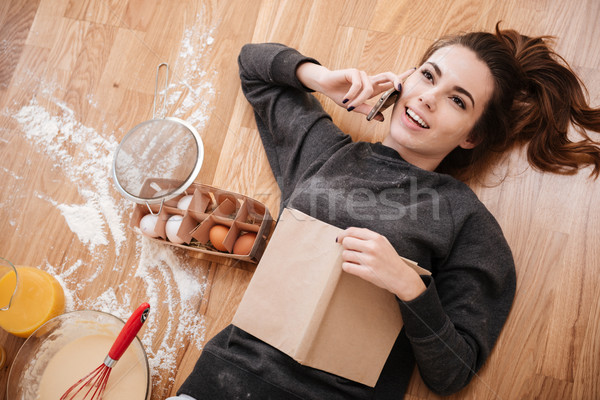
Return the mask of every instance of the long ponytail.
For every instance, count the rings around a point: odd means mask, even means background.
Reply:
[[[600,108],[591,108],[588,103],[585,86],[562,57],[554,52],[547,44],[549,37],[527,37],[513,30],[500,30],[498,22],[494,33],[476,32],[443,39],[433,44],[423,57],[423,61],[440,48],[450,45],[461,45],[471,49],[490,68],[495,84],[494,92],[483,114],[475,125],[470,138],[479,144],[472,150],[457,149],[448,155],[437,170],[449,173],[462,180],[470,180],[485,172],[510,148],[520,145],[527,145],[528,163],[538,170],[562,174],[575,174],[582,167],[593,166],[591,174],[596,179],[600,173],[600,144],[590,138],[586,130],[600,132]],[[580,138],[573,138],[568,131],[572,124]]]

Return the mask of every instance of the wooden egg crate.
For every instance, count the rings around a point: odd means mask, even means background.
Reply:
[[[265,205],[249,197],[199,183],[194,183],[182,194],[167,201],[163,205],[157,204],[152,205],[136,204],[130,223],[131,228],[142,234],[139,228],[140,222],[145,215],[150,214],[149,206],[153,214],[158,214],[154,230],[157,235],[153,240],[191,251],[257,263],[264,252],[268,238],[272,230],[273,222],[271,215]],[[247,233],[256,233],[256,238],[248,254],[233,254],[235,241],[242,235]],[[211,228],[218,224],[229,228],[222,244],[227,251],[218,251],[210,241],[209,234]],[[166,231],[167,220],[174,215],[182,216],[181,224],[177,232],[177,237],[184,242],[180,244],[169,241]],[[169,180],[153,179],[144,185],[144,192],[149,193],[151,187],[159,188],[169,186]],[[182,198],[191,195],[191,200],[187,209],[181,209],[176,206]]]

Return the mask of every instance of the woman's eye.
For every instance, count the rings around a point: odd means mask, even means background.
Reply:
[[[422,75],[428,80],[433,82],[433,75],[427,70],[422,70]]]
[[[465,109],[465,105],[461,98],[454,96],[456,97],[452,97],[452,101],[460,107],[460,108]]]

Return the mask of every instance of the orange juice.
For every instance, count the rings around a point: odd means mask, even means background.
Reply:
[[[8,310],[0,310],[0,327],[14,335],[26,338],[37,328],[50,319],[62,313],[65,305],[63,289],[57,280],[49,274],[37,268],[18,266],[16,270],[18,275],[18,286]],[[0,305],[7,305],[14,291],[16,279],[15,272],[11,271],[0,278]]]

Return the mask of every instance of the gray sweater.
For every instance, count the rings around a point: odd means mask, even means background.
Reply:
[[[399,254],[415,261],[432,273],[431,277],[422,277],[428,289],[412,302],[398,302],[405,325],[374,389],[299,364],[232,325],[207,344],[194,371],[179,391],[193,396],[223,394],[223,398],[236,398],[219,389],[210,394],[205,387],[218,385],[204,376],[216,368],[229,369],[229,380],[250,382],[248,378],[233,378],[234,370],[241,371],[271,385],[270,389],[258,389],[258,383],[248,384],[244,390],[261,398],[309,398],[313,399],[384,398],[403,398],[415,363],[424,381],[431,390],[439,394],[451,394],[463,388],[480,368],[491,352],[509,312],[514,296],[516,281],[513,258],[499,225],[469,187],[450,176],[423,170],[404,161],[396,151],[379,143],[356,142],[339,130],[314,96],[296,79],[295,70],[302,63],[316,61],[280,44],[245,45],[239,56],[240,74],[244,93],[254,109],[257,124],[269,162],[282,191],[282,207],[292,207],[341,228],[353,226],[367,228],[386,236]]]

